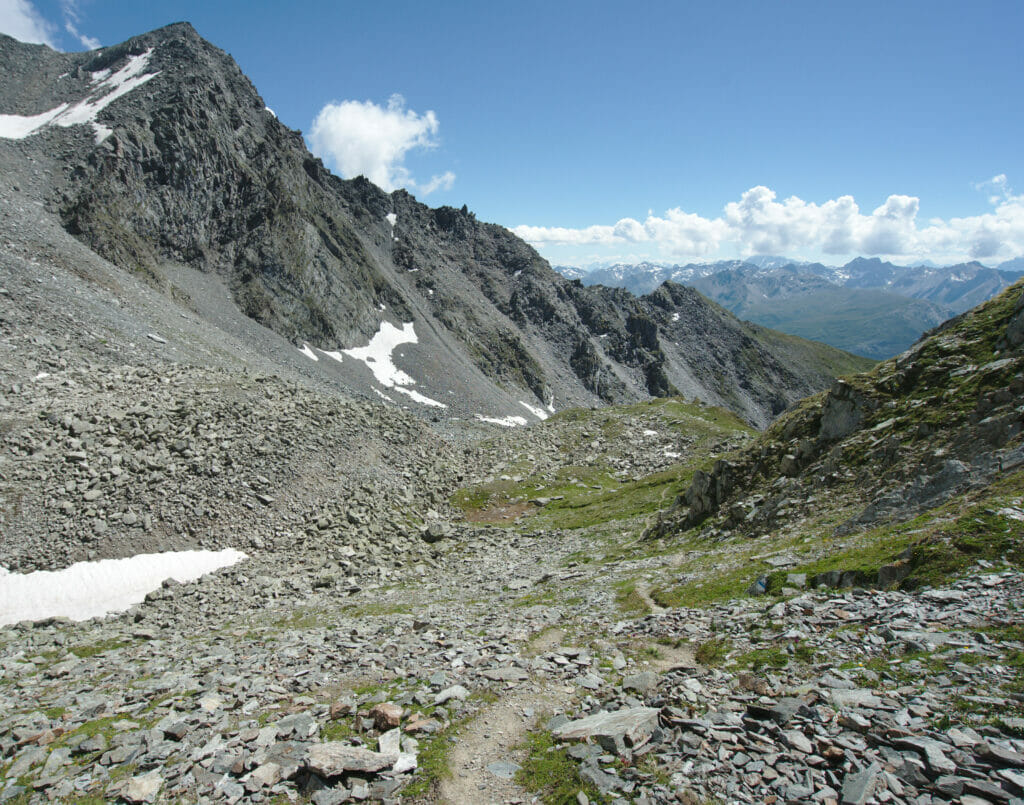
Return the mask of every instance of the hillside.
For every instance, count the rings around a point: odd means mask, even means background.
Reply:
[[[830,383],[835,366],[852,360],[809,344],[801,351],[790,341],[785,357],[773,354],[769,343],[730,315],[695,296],[670,295],[647,299],[587,289],[558,275],[527,245],[500,226],[479,222],[466,207],[429,209],[401,190],[388,194],[364,179],[339,180],[306,150],[300,133],[282,126],[229,56],[205,41],[187,24],[176,24],[98,51],[66,55],[4,37],[0,42],[1,163],[3,176],[29,202],[41,202],[76,239],[119,268],[144,277],[174,303],[195,309],[214,324],[240,312],[290,343],[308,364],[304,371],[349,393],[403,405],[427,417],[526,424],[568,405],[630,401],[677,392],[731,407],[761,427],[788,404]],[[718,355],[725,350],[739,372],[755,378],[742,386],[734,373],[720,371]],[[690,346],[685,354],[672,346],[684,339]],[[693,315],[708,327],[698,332]]]
[[[936,329],[900,357],[878,365],[871,373],[848,376],[780,417],[750,448],[723,459],[709,472],[699,474],[649,534],[659,536],[700,525],[705,536],[733,533],[760,534],[828,527],[831,537],[811,550],[826,555],[848,546],[843,538],[879,525],[883,562],[897,563],[908,543],[893,536],[888,529],[959,496],[1006,479],[1018,479],[1024,459],[1024,420],[1018,403],[1024,387],[1024,282],[1018,282],[994,299]],[[935,549],[928,539],[918,539],[903,566],[908,573],[914,569],[915,549],[930,557]]]

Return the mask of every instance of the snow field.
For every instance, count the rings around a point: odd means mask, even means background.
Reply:
[[[225,549],[217,552],[197,550],[138,555],[128,558],[80,562],[58,571],[41,571],[25,574],[11,573],[0,566],[0,626],[52,617],[64,617],[79,621],[123,611],[143,601],[147,593],[159,588],[165,579],[172,578],[183,583],[192,581],[218,569],[232,565],[246,558],[246,554],[234,549]]]

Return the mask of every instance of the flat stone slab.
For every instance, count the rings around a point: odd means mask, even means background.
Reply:
[[[121,791],[121,798],[131,803],[153,803],[164,782],[157,770],[147,774],[131,778]]]
[[[637,707],[602,713],[569,722],[554,729],[553,733],[556,738],[563,740],[579,740],[602,737],[627,737],[636,742],[650,735],[654,729],[658,727],[658,708]]]
[[[379,772],[393,767],[398,759],[398,755],[381,753],[360,747],[356,747],[340,742],[326,742],[309,746],[306,763],[309,769],[325,777],[336,777],[349,772],[361,772],[368,773]]]
[[[505,667],[501,668],[484,670],[481,675],[493,681],[523,681],[529,678],[528,672],[522,668],[514,667]]]
[[[507,761],[496,761],[487,765],[487,770],[493,775],[504,780],[512,780],[515,776],[516,772],[520,769],[519,765],[513,762]]]
[[[832,689],[829,694],[836,709],[863,707],[874,709],[881,707],[882,703],[881,699],[868,689],[854,689],[850,690]]]
[[[955,762],[945,756],[945,752],[953,748],[939,741],[921,736],[911,736],[895,740],[895,745],[899,748],[911,749],[923,756],[927,764],[936,774],[945,775],[954,775],[957,770]]]

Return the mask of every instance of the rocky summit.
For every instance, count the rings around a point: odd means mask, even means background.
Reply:
[[[839,352],[738,322],[695,292],[669,283],[640,298],[559,278],[525,243],[460,209],[427,209],[409,195],[331,176],[270,113],[231,60],[181,23],[93,53],[63,54],[0,37],[0,602],[15,576],[48,591],[59,572],[154,553],[233,549],[245,558],[188,582],[162,577],[104,618],[56,608],[18,620],[0,606],[0,802],[507,803],[1024,803],[1024,405],[1024,283],[936,328],[899,357],[871,367]],[[76,594],[101,596],[112,580],[94,573],[56,591],[54,608]]]

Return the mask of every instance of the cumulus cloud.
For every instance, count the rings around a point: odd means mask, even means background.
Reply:
[[[346,101],[329,103],[322,108],[313,123],[309,138],[312,151],[348,179],[362,174],[388,192],[402,186],[417,190],[425,195],[440,189],[450,189],[456,175],[449,170],[420,186],[414,181],[404,163],[407,154],[414,150],[436,148],[439,122],[433,110],[420,114],[406,108],[402,95],[394,94],[385,106],[380,106],[371,101]]]
[[[977,216],[932,220],[922,225],[918,220],[920,200],[913,196],[894,194],[868,214],[862,212],[852,196],[846,195],[817,204],[792,196],[780,201],[772,189],[759,185],[744,192],[739,200],[727,203],[719,217],[707,218],[675,208],[659,216],[649,212],[644,222],[625,217],[612,225],[597,225],[581,228],[518,226],[513,231],[542,250],[545,246],[585,246],[615,247],[627,244],[645,244],[650,257],[693,259],[721,256],[723,252],[745,256],[756,254],[815,254],[841,256],[859,255],[898,258],[949,260],[1015,257],[1024,253],[1024,195],[1015,195],[1003,174],[974,186],[987,194],[993,211]]]
[[[51,47],[56,47],[54,39],[55,27],[41,16],[29,0],[0,0],[0,32],[7,34],[23,42],[45,44]]]

